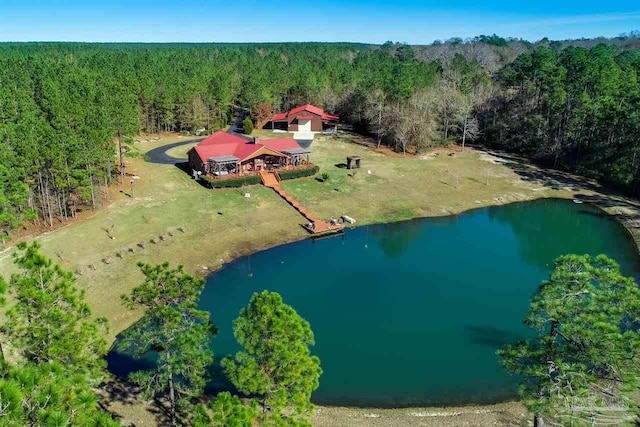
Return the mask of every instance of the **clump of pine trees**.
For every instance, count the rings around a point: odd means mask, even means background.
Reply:
[[[94,390],[106,376],[104,357],[107,351],[107,343],[104,335],[108,326],[105,319],[94,319],[81,290],[76,287],[74,275],[55,264],[39,252],[39,244],[20,243],[14,256],[15,263],[20,272],[11,275],[8,284],[0,275],[0,293],[4,304],[7,291],[10,296],[11,303],[0,329],[3,339],[0,351],[0,398],[2,408],[1,425],[31,426],[54,425],[85,426],[115,426],[120,425],[109,414],[100,409]]]
[[[498,353],[506,369],[522,378],[520,392],[522,400],[534,417],[534,426],[541,427],[548,421],[550,425],[631,425],[638,415],[635,400],[640,372],[640,289],[632,278],[624,277],[615,262],[603,255],[597,257],[566,255],[557,259],[549,280],[543,283],[533,297],[525,322],[535,333],[530,339],[505,346]]]
[[[201,403],[209,367],[214,363],[210,340],[217,332],[206,311],[196,309],[205,282],[185,273],[182,267],[170,268],[168,264],[154,265],[139,263],[145,281],[121,299],[131,309],[145,309],[142,318],[122,335],[119,347],[138,357],[151,353],[157,356],[152,368],[131,373],[129,380],[138,386],[140,397],[158,402],[165,409],[170,425],[308,425],[313,409],[311,394],[318,386],[321,372],[319,359],[311,355],[309,347],[314,344],[313,334],[308,323],[276,293],[255,294],[235,323],[235,334],[244,351],[224,361],[225,373],[239,391],[256,398],[241,398],[224,391],[207,403]],[[82,291],[75,284],[75,276],[43,255],[37,242],[30,245],[23,242],[17,245],[14,261],[18,271],[6,281],[0,275],[0,305],[5,306],[8,294],[11,301],[0,329],[3,338],[0,345],[0,425],[29,426],[55,425],[108,427],[120,425],[111,415],[100,407],[96,391],[107,376],[105,367],[107,320],[93,316]]]
[[[301,318],[292,307],[285,304],[279,294],[266,292],[253,295],[247,307],[242,310],[234,325],[234,333],[243,350],[233,358],[224,358],[222,365],[226,375],[236,388],[246,396],[256,396],[243,400],[226,392],[219,393],[209,404],[198,404],[196,399],[202,395],[208,374],[207,368],[213,364],[213,354],[209,343],[218,330],[210,321],[208,312],[196,309],[205,282],[185,273],[181,267],[172,270],[167,263],[155,266],[140,263],[140,267],[145,277],[144,283],[134,289],[130,295],[122,296],[127,307],[146,309],[142,319],[124,333],[120,345],[122,350],[132,350],[134,355],[139,357],[151,352],[158,356],[153,368],[132,373],[128,379],[140,386],[142,397],[164,401],[171,425],[190,424],[195,426],[226,425],[309,425],[309,419],[313,412],[313,406],[310,401],[312,392],[318,387],[321,373],[319,358],[311,355],[309,347],[314,344],[313,333],[308,322]]]

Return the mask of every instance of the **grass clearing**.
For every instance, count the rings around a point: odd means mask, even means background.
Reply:
[[[257,137],[265,139],[282,138],[293,137],[293,133],[289,132],[275,132],[270,129],[254,129],[250,135],[244,135],[250,138]]]
[[[204,188],[175,166],[146,163],[141,157],[129,160],[128,171],[140,177],[134,185],[135,197],[128,197],[128,182],[111,190],[113,195],[110,204],[86,218],[38,236],[45,253],[71,271],[79,271],[78,284],[86,290],[88,301],[96,315],[106,316],[111,322],[111,338],[137,320],[140,314],[130,312],[121,305],[119,296],[132,290],[143,278],[136,265],[138,261],[156,263],[169,260],[172,265],[183,264],[188,272],[203,276],[238,256],[307,237],[300,225],[306,221],[272,190],[259,186],[250,187],[251,199],[244,199],[245,189],[212,190]],[[335,135],[317,135],[312,147],[311,160],[330,176],[327,182],[306,178],[282,182],[282,187],[317,217],[324,218],[346,214],[357,220],[357,225],[405,220],[417,217],[447,215],[478,207],[544,197],[574,197],[576,191],[524,178],[513,167],[494,161],[483,152],[468,150],[449,156],[450,150],[442,150],[438,156],[403,156],[376,151],[365,138],[346,133]],[[320,408],[313,423],[326,426],[351,425],[501,425],[506,409],[501,408],[450,416],[414,415],[434,410],[364,410],[352,408]],[[156,423],[148,405],[120,406],[118,402],[110,402],[113,409],[124,417],[123,421],[147,425]],[[186,138],[173,136],[137,144],[142,152]],[[13,270],[10,248],[0,253],[0,270],[6,274]],[[343,167],[348,155],[363,156],[361,169],[350,171]],[[191,145],[172,148],[168,154],[183,158]],[[509,406],[508,414],[522,412],[522,405]],[[114,239],[106,233],[112,226]],[[273,138],[282,135],[268,132]],[[145,249],[137,245],[144,242]]]
[[[173,264],[182,264],[193,274],[206,275],[237,256],[306,237],[300,225],[305,220],[271,190],[260,186],[251,187],[251,199],[245,201],[243,189],[212,190],[204,188],[175,166],[146,163],[141,157],[129,160],[128,171],[140,177],[134,184],[134,198],[128,197],[128,183],[112,189],[112,203],[88,217],[37,237],[47,255],[61,262],[68,270],[80,272],[77,283],[87,290],[87,298],[96,314],[110,318],[113,334],[120,332],[137,319],[138,314],[127,311],[119,302],[119,296],[130,291],[142,278],[135,264],[139,261],[157,263],[168,260]],[[321,182],[311,177],[282,182],[282,187],[316,216],[322,218],[347,214],[357,220],[357,225],[405,220],[417,217],[446,215],[481,206],[548,196],[571,197],[571,191],[553,190],[524,181],[509,167],[480,159],[483,153],[471,150],[449,156],[445,153],[428,160],[413,156],[386,155],[369,147],[363,137],[342,133],[337,135],[317,135],[312,147],[311,160],[330,176],[328,182]],[[179,141],[183,138],[175,136],[137,144],[141,152]],[[363,156],[362,168],[350,171],[343,167],[347,155]],[[0,253],[0,267],[5,273],[12,270],[10,249]],[[168,150],[171,156],[183,158],[193,143]],[[112,226],[115,240],[106,233]],[[137,244],[145,242],[145,250]],[[487,186],[486,173],[490,174]],[[184,226],[185,232],[177,231]]]

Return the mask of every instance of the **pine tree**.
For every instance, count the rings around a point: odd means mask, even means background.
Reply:
[[[22,241],[14,255],[15,264],[23,271],[10,277],[13,306],[7,312],[6,320],[1,328],[15,354],[15,363],[11,364],[4,360],[3,346],[0,347],[0,424],[4,426],[78,426],[113,427],[119,425],[110,415],[99,408],[98,399],[93,389],[103,378],[104,356],[106,352],[106,342],[99,330],[107,324],[100,320],[88,320],[91,313],[84,300],[84,294],[73,286],[74,277],[38,252],[39,246],[36,242],[29,246]],[[8,288],[6,281],[0,276],[0,307],[6,303],[5,295]]]
[[[69,374],[68,369],[56,362],[50,363],[28,363],[22,366],[13,367],[3,362],[0,368],[0,402],[2,402],[0,417],[0,424],[4,426],[28,427],[51,426],[97,427],[113,427],[121,425],[107,413],[99,409],[97,397],[86,380],[86,376],[81,374]]]
[[[165,394],[169,404],[169,414],[172,426],[178,425],[178,410],[190,407],[190,400],[202,394],[205,385],[206,369],[213,361],[213,353],[209,347],[211,337],[216,334],[216,329],[209,319],[209,312],[197,310],[197,303],[205,282],[185,273],[182,266],[170,270],[168,263],[154,266],[141,263],[137,264],[145,276],[145,281],[133,290],[131,295],[122,295],[123,302],[131,309],[144,308],[145,312],[141,320],[125,332],[119,348],[132,351],[139,357],[150,352],[156,353],[158,360],[153,369],[131,373],[130,379],[141,386],[144,396],[151,399]]]
[[[93,319],[90,308],[85,301],[84,291],[76,287],[73,273],[66,271],[39,252],[40,246],[36,241],[29,245],[25,242],[17,244],[17,251],[14,255],[14,262],[21,272],[12,275],[9,282],[12,299],[16,301],[7,312],[7,320],[0,329],[14,348],[24,360],[37,364],[56,362],[72,373],[81,373],[86,374],[92,384],[96,384],[103,378],[103,370],[106,364],[103,358],[107,351],[107,344],[104,335],[108,325],[105,318]]]
[[[247,307],[243,308],[234,323],[234,335],[244,350],[237,353],[234,358],[227,357],[222,362],[226,375],[238,390],[245,394],[259,396],[263,409],[263,418],[268,418],[266,413],[269,409],[274,417],[280,418],[292,411],[292,420],[303,420],[314,411],[310,400],[312,392],[318,387],[321,371],[319,358],[311,355],[309,346],[314,345],[314,337],[309,323],[299,316],[293,308],[283,303],[281,296],[277,293],[264,292],[260,294],[254,293]]]
[[[215,400],[211,402],[207,406],[199,405],[191,422],[192,427],[243,427],[256,425],[260,413],[258,404],[254,399],[250,399],[249,404],[244,404],[238,396],[232,395],[228,392],[222,392],[217,395]]]
[[[522,376],[521,396],[526,406],[535,416],[535,426],[541,426],[545,418],[562,423],[571,421],[575,425],[589,424],[598,420],[622,424],[634,418],[634,407],[628,397],[636,387],[639,372],[640,334],[636,326],[640,320],[640,289],[634,281],[621,275],[617,264],[603,255],[594,258],[587,256],[567,255],[557,259],[549,281],[543,283],[533,298],[525,323],[535,331],[535,337],[503,348],[498,352],[505,367],[511,372]]]

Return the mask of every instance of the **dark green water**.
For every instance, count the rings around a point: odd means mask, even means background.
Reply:
[[[607,254],[619,262],[624,273],[639,278],[640,260],[634,245],[623,227],[592,206],[561,200],[541,200],[471,211],[457,216],[425,219],[348,230],[344,236],[312,242],[307,240],[278,247],[236,260],[210,276],[200,306],[209,311],[221,333],[212,341],[217,360],[238,350],[232,331],[232,322],[254,293],[266,289],[279,292],[311,325],[316,337],[316,345],[312,350],[321,360],[324,372],[312,400],[321,404],[388,407],[445,404],[493,402],[515,397],[515,380],[500,367],[495,351],[504,344],[527,336],[529,332],[522,324],[532,294],[549,273],[555,257],[567,253]],[[123,374],[136,365],[122,355],[112,354],[109,359],[112,372]],[[220,374],[210,385],[211,392],[229,387]]]

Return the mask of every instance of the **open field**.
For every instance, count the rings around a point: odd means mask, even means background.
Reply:
[[[114,190],[111,204],[88,218],[68,225],[38,237],[45,252],[71,270],[80,272],[79,284],[87,289],[87,297],[95,312],[110,319],[114,335],[136,321],[137,315],[127,311],[118,302],[119,295],[127,292],[142,279],[135,264],[139,261],[156,263],[169,260],[174,264],[181,263],[192,273],[204,275],[237,256],[307,236],[299,225],[305,220],[272,191],[261,186],[251,188],[251,199],[245,200],[243,189],[211,190],[204,188],[175,166],[151,164],[138,157],[130,160],[128,171],[140,177],[134,185],[134,197],[128,197],[128,184]],[[573,192],[561,189],[555,190],[521,179],[511,168],[491,162],[486,154],[470,150],[449,157],[447,150],[438,156],[413,157],[391,156],[376,152],[365,145],[362,138],[347,133],[336,136],[317,136],[312,148],[312,161],[331,177],[326,184],[312,178],[283,182],[283,188],[318,217],[338,216],[345,213],[357,219],[358,224],[389,222],[417,217],[452,214],[476,207],[549,196],[571,197]],[[350,177],[353,172],[337,166],[345,162],[345,156],[354,154],[363,156],[363,167]],[[146,142],[137,144],[142,152],[181,140],[177,138],[164,138],[157,142]],[[5,250],[0,256],[1,271],[11,271],[9,250]],[[169,155],[182,157],[193,144],[170,149]],[[106,233],[112,226],[115,240]],[[123,260],[117,256],[122,250]],[[138,246],[144,241],[146,248]],[[184,226],[185,232],[177,231]]]
[[[140,314],[127,311],[119,302],[120,295],[128,292],[143,279],[136,266],[137,261],[157,263],[169,260],[173,264],[183,264],[187,271],[203,276],[237,256],[303,238],[307,235],[299,225],[305,220],[272,191],[261,186],[250,187],[251,199],[245,199],[243,189],[211,190],[204,188],[175,166],[146,163],[142,158],[130,160],[128,171],[140,177],[134,185],[134,197],[127,196],[128,184],[114,190],[111,204],[86,218],[37,237],[46,253],[71,271],[79,271],[78,284],[86,290],[88,300],[97,315],[105,316],[110,320],[112,337],[133,323]],[[312,178],[283,182],[282,187],[318,217],[338,216],[344,213],[357,219],[357,225],[394,221],[427,216],[447,215],[478,207],[544,197],[585,197],[599,204],[618,216],[629,225],[638,220],[637,205],[625,199],[601,194],[595,184],[567,175],[540,170],[510,158],[469,149],[462,153],[452,149],[440,149],[438,155],[407,156],[375,151],[363,137],[342,133],[335,136],[318,135],[312,146],[312,161],[331,177],[324,183]],[[435,425],[517,425],[524,409],[517,402],[495,406],[438,409],[374,410],[339,408],[319,408],[314,422],[318,425],[334,426],[343,425]],[[128,421],[141,425],[153,425],[152,414],[142,405],[127,406],[114,403],[112,408]],[[362,170],[347,171],[342,165],[347,155],[363,156]],[[143,152],[181,139],[163,137],[160,141],[137,144]],[[0,252],[0,271],[11,272],[11,249]],[[171,149],[169,155],[183,157],[192,144]],[[114,240],[105,232],[112,227]]]
[[[284,132],[274,132],[269,129],[254,129],[251,135],[244,135],[250,137],[257,137],[266,139],[271,138],[279,138],[292,137],[294,133]]]

